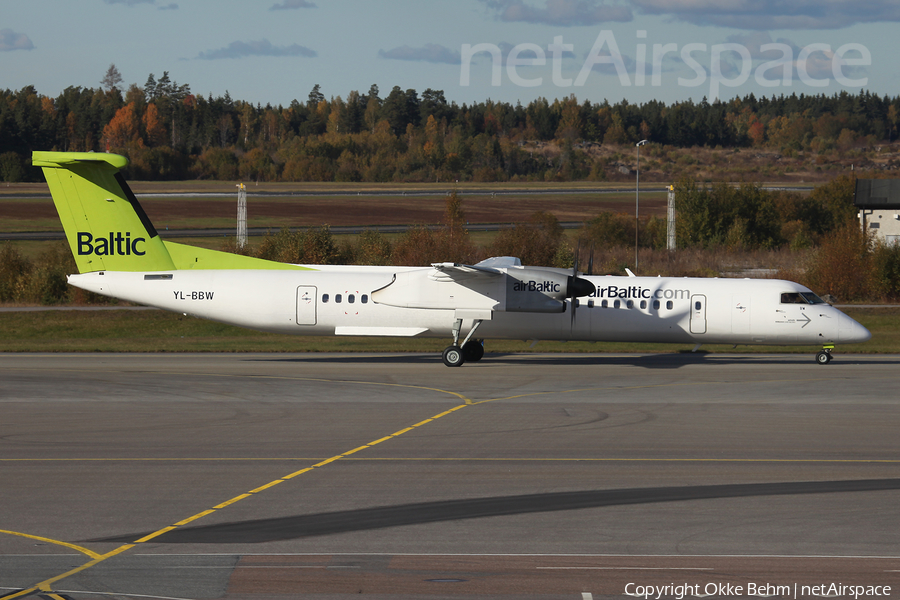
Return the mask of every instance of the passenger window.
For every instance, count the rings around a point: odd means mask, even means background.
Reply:
[[[349,294],[348,297],[348,303],[353,304],[351,303],[355,303],[355,295],[351,294]]]
[[[654,310],[658,310],[660,307],[660,303],[658,300],[654,300],[652,305]]]
[[[595,304],[593,299],[588,301],[588,306],[589,308],[593,308]]]
[[[368,301],[368,296],[365,294],[364,293],[361,297],[361,302],[362,304],[366,304]]]
[[[615,300],[614,303],[614,308],[618,309],[619,307],[620,309],[621,304],[620,300]]]
[[[327,303],[329,300],[329,294],[326,293],[322,295],[322,301],[323,303]]]
[[[602,299],[601,307],[604,308],[608,308],[608,301],[604,299],[603,301]]]
[[[671,301],[667,301],[666,306],[666,307],[668,310],[672,310],[673,308],[673,301],[669,300]]]
[[[337,303],[341,303],[342,301],[342,295],[340,294],[336,294],[335,297],[335,302]]]
[[[700,301],[696,301],[694,306],[696,311],[700,311],[702,307],[702,303]]]
[[[647,308],[647,304],[646,300],[642,300],[640,306],[641,309],[645,309]]]
[[[631,300],[627,300],[626,305],[626,306],[628,309],[632,309],[634,305],[634,302]]]

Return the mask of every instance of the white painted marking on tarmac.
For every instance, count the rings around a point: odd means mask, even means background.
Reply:
[[[691,571],[710,571],[715,570],[712,568],[688,567],[679,568],[675,567],[605,567],[583,566],[539,566],[535,569],[560,570],[645,570],[658,570]]]
[[[288,569],[292,568],[299,569],[360,569],[360,566],[328,565],[327,566],[321,565],[239,565],[234,569]]]
[[[583,592],[582,595],[582,600],[593,600],[593,598],[592,593],[587,592]]]
[[[450,556],[455,557],[570,557],[627,558],[704,558],[708,559],[731,558],[749,559],[756,558],[778,558],[795,559],[799,558],[832,559],[878,559],[893,560],[900,559],[900,554],[892,556],[886,555],[800,555],[778,554],[712,554],[683,555],[661,554],[603,554],[571,553],[455,553],[361,552],[317,552],[281,553],[231,553],[135,553],[130,556],[276,556],[280,557],[289,556],[401,556],[434,557]],[[70,556],[70,554],[56,554],[51,556]],[[32,556],[30,555],[12,555],[16,556]]]
[[[121,593],[104,592],[94,591],[70,590],[63,590],[57,589],[52,593],[59,594],[68,594],[91,595],[117,597],[122,597]],[[147,598],[161,600],[195,600],[189,598],[173,597],[128,593],[128,597],[141,598]],[[4,589],[12,589],[10,588],[1,588]]]
[[[157,567],[158,569],[175,570],[196,570],[233,569],[237,568],[244,569],[339,569],[357,569],[361,568],[360,566],[348,565],[239,565],[236,567],[232,565],[183,566],[172,565]],[[157,555],[144,555],[147,556],[159,556]]]

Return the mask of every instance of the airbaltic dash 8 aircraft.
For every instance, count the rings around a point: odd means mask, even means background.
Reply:
[[[454,367],[483,358],[485,338],[514,339],[794,345],[822,345],[815,361],[828,364],[834,344],[868,341],[870,331],[799,284],[778,280],[593,276],[552,268],[523,266],[517,257],[494,257],[473,265],[440,263],[425,267],[292,265],[194,247],[162,240],[119,171],[128,159],[109,153],[33,152],[33,165],[42,167],[80,273],[68,277],[70,284],[102,295],[259,330],[299,335],[446,337],[453,339],[442,355],[445,365]]]

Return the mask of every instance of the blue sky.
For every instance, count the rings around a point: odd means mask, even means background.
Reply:
[[[161,76],[164,70],[179,84],[189,84],[195,94],[219,96],[228,91],[233,98],[276,105],[305,100],[316,83],[326,96],[344,96],[353,89],[364,93],[376,83],[385,97],[392,87],[444,90],[447,99],[462,103],[490,99],[526,103],[537,97],[560,98],[573,94],[580,100],[643,103],[655,99],[667,102],[716,96],[833,93],[864,88],[881,95],[900,96],[899,26],[900,2],[889,0],[363,0],[4,0],[0,21],[0,87],[13,90],[33,84],[41,94],[55,96],[68,86],[97,87],[110,64],[115,63],[127,84],[143,85],[150,73]]]

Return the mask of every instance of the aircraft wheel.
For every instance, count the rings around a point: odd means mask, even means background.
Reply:
[[[483,341],[474,341],[474,340],[466,343],[462,348],[464,356],[466,362],[478,362],[484,357],[484,350]]]
[[[465,356],[463,350],[458,346],[453,345],[446,347],[442,354],[442,358],[445,365],[449,367],[460,367],[465,361]]]
[[[831,361],[832,357],[830,353],[824,351],[820,351],[816,356],[816,362],[821,365],[827,364]]]

